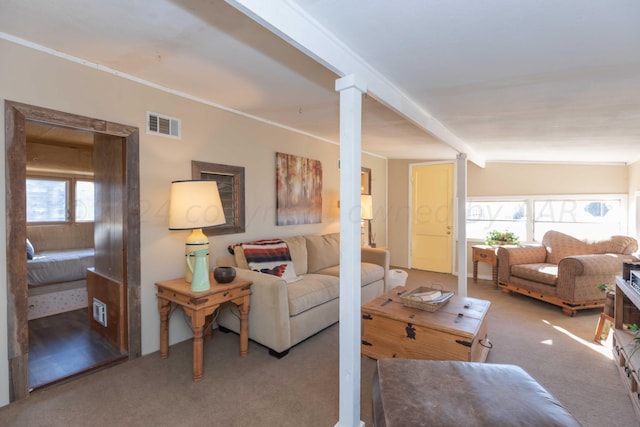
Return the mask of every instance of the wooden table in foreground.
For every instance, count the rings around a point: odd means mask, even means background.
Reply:
[[[484,362],[492,345],[487,337],[487,322],[486,315],[490,306],[489,301],[466,297],[455,296],[446,304],[434,312],[404,306],[399,295],[410,290],[405,287],[398,287],[362,306],[362,340],[361,353],[374,359],[387,358],[398,358]]]
[[[168,320],[173,306],[180,306],[191,320],[193,332],[193,381],[198,382],[203,378],[203,332],[206,319],[211,323],[213,314],[224,302],[231,302],[239,306],[240,316],[240,355],[245,356],[248,350],[248,316],[250,305],[251,281],[236,279],[228,284],[221,284],[217,283],[210,272],[211,289],[203,292],[192,292],[190,283],[181,278],[156,283],[158,290],[157,296],[160,315],[160,358],[167,358],[169,354],[169,345]]]

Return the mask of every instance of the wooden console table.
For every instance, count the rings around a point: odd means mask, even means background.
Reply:
[[[478,262],[481,262],[489,264],[492,266],[492,277],[495,284],[498,285],[498,266],[497,247],[492,246],[488,245],[474,245],[472,248],[473,274],[473,279],[475,283],[477,280],[478,266]]]
[[[156,283],[158,290],[157,296],[160,315],[160,358],[167,358],[169,354],[169,346],[168,319],[173,307],[181,307],[191,320],[193,332],[193,381],[198,382],[203,378],[203,332],[206,320],[212,322],[212,314],[225,302],[231,302],[239,306],[240,316],[240,356],[246,355],[248,350],[248,316],[250,305],[251,281],[236,279],[228,284],[218,284],[210,273],[211,289],[203,292],[192,292],[190,283],[181,278]]]

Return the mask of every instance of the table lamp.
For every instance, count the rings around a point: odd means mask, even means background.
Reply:
[[[209,271],[209,241],[202,228],[225,224],[226,220],[216,181],[204,180],[183,180],[181,181],[173,181],[171,185],[169,230],[192,230],[186,241],[185,248],[185,280],[191,284],[192,278],[192,273],[188,266],[186,257],[194,257],[193,252],[200,249],[207,249],[206,266]],[[195,260],[191,258],[192,266]]]
[[[367,222],[367,241],[369,246],[373,247],[372,237],[371,222],[373,218],[372,196],[367,194],[361,194],[361,219]]]

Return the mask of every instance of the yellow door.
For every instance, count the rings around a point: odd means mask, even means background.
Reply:
[[[412,185],[411,228],[411,267],[416,269],[446,273],[452,273],[453,217],[453,163],[422,165],[412,167],[411,181]]]

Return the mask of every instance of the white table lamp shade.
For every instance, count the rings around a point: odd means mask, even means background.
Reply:
[[[365,194],[361,195],[361,219],[369,220],[373,219],[373,214],[372,197],[373,196]]]
[[[187,230],[203,228],[217,225],[226,224],[224,213],[216,181],[196,180],[191,181],[173,181],[171,187],[170,209],[169,230]]]

